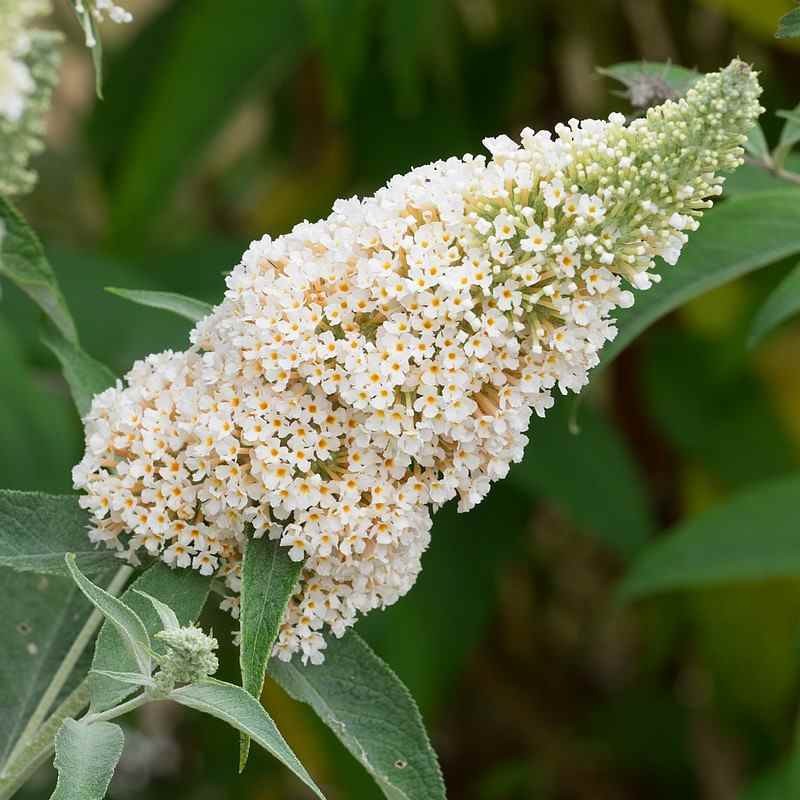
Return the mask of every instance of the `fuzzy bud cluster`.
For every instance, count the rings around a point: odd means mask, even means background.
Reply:
[[[177,685],[197,682],[215,673],[219,666],[216,654],[218,643],[214,637],[206,634],[199,628],[193,625],[161,631],[154,635],[166,645],[166,652],[158,657],[160,669],[155,676],[155,684],[161,691],[168,692]]]
[[[0,0],[0,155],[0,195],[9,196],[28,192],[33,186],[37,177],[29,167],[30,157],[42,149],[45,115],[49,107],[51,94],[58,77],[60,35],[54,32],[41,30],[35,27],[36,19],[50,10],[48,0]]]
[[[667,102],[628,125],[621,115],[560,125],[551,133],[523,130],[520,144],[504,136],[484,142],[492,155],[451,158],[394,177],[371,198],[338,201],[325,221],[298,224],[288,235],[254,241],[228,279],[224,301],[192,331],[190,350],[158,354],[136,364],[121,386],[98,395],[86,420],[86,454],[73,476],[93,517],[92,538],[117,548],[131,560],[142,550],[173,565],[222,575],[232,593],[224,605],[236,615],[241,545],[247,535],[276,537],[304,567],[276,645],[277,656],[321,662],[325,626],[339,637],[362,613],[392,604],[413,585],[430,538],[431,512],[454,497],[468,511],[523,457],[531,415],[544,416],[555,394],[581,391],[602,347],[616,332],[611,312],[634,303],[632,289],[645,290],[657,282],[656,256],[674,265],[687,238],[722,187],[721,173],[739,165],[746,133],[760,112],[757,77],[739,60],[724,70],[701,79],[683,99]]]

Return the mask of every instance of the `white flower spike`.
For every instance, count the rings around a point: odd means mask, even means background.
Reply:
[[[49,3],[44,0],[0,0],[0,154],[0,196],[11,196],[25,193],[33,187],[37,175],[28,167],[30,157],[41,150],[45,115],[49,107],[51,93],[58,77],[60,35],[54,32],[41,30],[35,27],[36,19],[49,11]]]
[[[431,512],[455,496],[462,512],[474,506],[523,454],[532,413],[542,417],[553,402],[552,392],[580,391],[604,343],[617,333],[610,312],[633,303],[631,288],[646,289],[659,280],[655,258],[672,263],[730,170],[740,165],[747,132],[760,112],[757,76],[739,60],[699,81],[683,100],[668,101],[627,126],[621,115],[558,126],[554,134],[524,130],[519,144],[504,136],[485,141],[492,158],[465,156],[421,167],[393,179],[371,198],[339,200],[327,220],[297,225],[289,235],[254,241],[228,279],[225,300],[193,330],[189,351],[154,355],[135,365],[122,386],[97,395],[86,421],[86,454],[73,476],[94,521],[91,535],[134,561],[141,549],[173,565],[221,575],[233,593],[224,606],[236,614],[242,542],[247,535],[275,537],[304,568],[275,647],[276,656],[322,662],[326,626],[338,637],[363,613],[392,604],[413,585],[430,539]]]

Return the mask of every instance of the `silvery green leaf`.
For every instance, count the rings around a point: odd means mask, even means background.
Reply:
[[[144,593],[169,604],[181,625],[187,625],[197,619],[206,601],[210,587],[210,579],[191,569],[172,569],[160,561],[148,569],[136,579],[120,598],[137,613],[151,637],[163,629],[162,621],[151,601],[141,595]],[[89,678],[93,711],[104,711],[122,702],[133,692],[133,688],[99,674],[104,671],[121,672],[132,672],[137,670],[137,662],[130,653],[116,627],[107,621],[98,635],[92,666],[94,673]],[[152,650],[156,653],[163,653],[165,648],[161,641],[152,637]]]
[[[323,665],[305,667],[294,662],[284,663],[274,658],[270,663],[270,675],[294,698],[310,705],[318,715],[376,781],[387,800],[445,800],[445,788],[436,756],[429,742],[420,713],[409,692],[392,670],[351,630],[340,639],[329,637]]]
[[[50,800],[104,800],[108,787],[124,747],[124,737],[121,727],[109,722],[83,723],[67,718],[56,736],[55,766],[58,771],[58,781]]]
[[[139,670],[142,674],[149,675],[151,671],[150,641],[147,629],[141,619],[122,599],[115,597],[93,583],[80,572],[76,565],[76,560],[74,554],[67,554],[65,561],[74,581],[90,601],[116,627],[131,654],[135,659]]]
[[[150,686],[154,685],[154,681],[150,678],[140,673],[132,672],[120,672],[105,670],[92,670],[90,674],[100,675],[115,681],[134,686]]]
[[[289,558],[287,549],[273,539],[248,537],[242,565],[240,604],[240,663],[243,688],[256,698],[260,698],[268,662],[289,600],[293,591],[302,567],[302,562],[294,562]],[[240,751],[240,771],[244,769],[248,757],[249,741],[246,736],[242,736]]]
[[[106,287],[106,291],[123,298],[142,305],[169,311],[192,321],[196,322],[208,315],[212,310],[212,306],[202,301],[173,292],[125,289],[112,287]]]
[[[39,306],[68,341],[76,343],[78,338],[75,325],[52,268],[36,235],[16,208],[0,196],[0,274],[11,280]]]
[[[70,649],[78,632],[82,628],[93,609],[71,577],[15,572],[7,568],[0,568],[0,584],[3,590],[3,610],[0,616],[0,639],[2,654],[0,661],[0,769],[2,769]],[[48,711],[63,701],[85,676],[91,656],[87,651]],[[113,567],[99,579],[106,583],[117,570]]]
[[[0,566],[7,566],[17,571],[27,571],[50,574],[69,575],[63,558],[67,552],[74,553],[79,567],[86,575],[104,572],[119,562],[112,550],[100,548],[91,543],[87,534],[88,514],[78,505],[78,497],[73,495],[58,495],[10,490],[0,490]]]
[[[209,714],[226,722],[254,741],[278,759],[286,766],[322,800],[326,799],[301,763],[285,741],[271,718],[259,702],[241,687],[209,678],[203,681],[177,689],[170,693],[169,697],[180,704]]]
[[[134,588],[133,591],[137,594],[147,599],[152,605],[159,617],[164,630],[172,631],[180,628],[180,623],[174,611],[168,605],[144,591]]]
[[[54,331],[47,331],[43,336],[43,342],[55,355],[60,364],[79,414],[82,418],[88,413],[94,396],[114,385],[116,377],[110,369],[84,352],[81,348],[64,338]]]
[[[779,27],[776,33],[776,38],[789,38],[800,37],[800,7],[789,12],[779,20]]]

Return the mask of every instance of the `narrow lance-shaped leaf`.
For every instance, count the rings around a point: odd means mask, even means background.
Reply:
[[[38,239],[17,209],[0,196],[0,275],[7,277],[36,302],[66,339],[74,343],[78,340],[76,328],[52,268]]]
[[[58,772],[58,781],[50,800],[104,800],[108,788],[124,746],[124,736],[121,728],[116,724],[105,722],[87,724],[66,718],[55,739],[55,766]]]
[[[286,766],[322,800],[324,796],[301,763],[285,741],[271,718],[258,701],[242,688],[237,686],[212,679],[206,680],[177,689],[170,694],[170,698],[183,705],[209,714],[226,722],[254,741],[278,759]]]
[[[800,312],[800,264],[798,264],[771,293],[757,313],[753,321],[748,342],[750,347],[754,347],[769,333],[782,323]]]
[[[800,475],[796,474],[790,477],[763,483],[677,526],[671,534],[650,546],[633,565],[621,586],[620,594],[623,599],[632,599],[663,591],[713,585],[734,581],[752,581],[775,577],[795,577],[800,575],[800,551],[798,547],[797,504],[800,497]]]
[[[76,559],[72,553],[64,558],[73,579],[92,604],[116,627],[130,653],[134,657],[139,670],[144,675],[149,675],[151,670],[150,638],[142,620],[122,599],[115,597],[93,583],[80,572],[76,565]]]
[[[208,315],[212,309],[211,305],[202,301],[176,293],[159,291],[135,290],[110,287],[105,287],[108,292],[138,304],[169,311],[192,321],[196,322]]]
[[[419,711],[408,691],[391,669],[376,655],[361,638],[351,631],[340,639],[330,638],[325,654],[325,661],[322,665],[304,667],[294,662],[286,663],[273,659],[270,664],[270,675],[294,698],[310,705],[345,746],[375,779],[387,800],[444,800],[445,789],[437,759],[428,739]]]
[[[90,356],[77,346],[52,331],[47,331],[43,337],[43,341],[54,354],[59,362],[73,398],[76,407],[81,417],[87,414],[91,407],[92,397],[114,385],[116,377],[109,368]]]
[[[256,698],[260,698],[268,663],[287,604],[292,594],[302,567],[302,562],[294,562],[289,558],[287,549],[281,546],[277,540],[249,537],[245,549],[242,567],[242,581],[240,599],[240,662],[243,688]],[[241,739],[239,770],[243,770],[246,764],[249,750],[249,740],[244,734]]]
[[[187,625],[198,618],[206,601],[210,587],[210,579],[191,569],[171,569],[163,563],[156,563],[138,578],[120,598],[138,614],[151,638],[163,628],[163,623],[150,598],[155,598],[169,605],[182,625]],[[103,672],[135,672],[137,666],[115,627],[107,622],[101,630],[96,643],[90,682],[93,711],[103,711],[116,705],[126,699],[134,690],[134,686],[124,684],[113,678],[103,675]],[[152,638],[152,648],[156,653],[163,652],[164,647],[160,640]]]
[[[786,190],[735,197],[707,213],[699,230],[692,235],[676,267],[663,267],[661,283],[644,293],[637,293],[634,307],[617,313],[619,333],[616,338],[606,345],[601,355],[601,366],[606,366],[649,325],[686,302],[721,285],[800,251],[800,192]]]
[[[7,566],[20,571],[65,575],[69,574],[64,559],[66,553],[75,553],[77,566],[86,574],[105,572],[119,562],[113,551],[105,548],[99,549],[89,539],[86,531],[88,519],[86,512],[81,508],[75,495],[56,495],[0,489],[0,566]]]

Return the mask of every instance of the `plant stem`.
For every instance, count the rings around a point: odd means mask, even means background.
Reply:
[[[90,642],[103,619],[102,613],[94,608],[81,630],[71,646],[40,700],[10,755],[5,770],[10,770],[15,759],[26,747],[46,718],[61,690],[71,674],[78,660]],[[133,571],[131,567],[125,565],[120,567],[106,590],[113,595],[117,595],[124,586]]]
[[[143,705],[153,699],[152,697],[145,692],[121,704],[103,712],[95,713],[88,713],[81,718],[80,722],[87,724],[113,719],[123,715]]]

